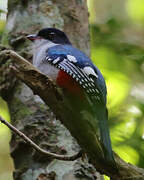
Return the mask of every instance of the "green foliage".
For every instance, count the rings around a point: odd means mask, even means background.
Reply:
[[[4,29],[5,25],[5,21],[4,20],[0,20],[0,35],[1,35]]]
[[[144,19],[143,2],[142,0],[128,0],[125,4],[125,10],[128,14],[131,19],[128,24],[128,19],[117,19],[114,15],[107,19],[107,21],[100,23],[91,24],[91,56],[94,63],[98,66],[105,78],[107,84],[108,94],[109,123],[110,124],[113,149],[126,161],[137,165],[144,168],[144,141],[143,143],[144,135],[144,92],[144,84],[143,80],[144,74],[144,50],[142,41],[144,32],[141,28],[141,26],[133,26],[134,23],[142,23]],[[96,11],[97,17],[102,15],[99,13],[106,13],[102,11],[98,13]],[[126,35],[123,31],[127,31]]]
[[[0,10],[0,15],[1,13],[5,13],[7,12],[1,9]]]
[[[9,141],[10,143],[11,135],[10,131],[4,124],[0,123],[0,179],[12,179],[12,172],[14,167],[13,166],[13,162],[10,156]],[[4,118],[6,120],[10,122],[10,116],[8,107],[6,102],[0,97],[0,116]]]
[[[107,82],[108,98],[108,103],[110,107],[112,107],[118,105],[127,97],[130,87],[130,81],[128,77],[120,71],[120,67],[121,69],[124,65],[124,61],[123,63],[122,57],[118,56],[113,50],[107,47],[97,47],[92,49],[92,58],[94,62],[101,70]],[[117,93],[117,90],[119,90],[119,93]]]
[[[142,24],[144,23],[144,1],[142,0],[128,0],[126,6],[127,4],[127,10],[129,15],[134,22]]]

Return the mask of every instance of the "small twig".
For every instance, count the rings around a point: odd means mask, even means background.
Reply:
[[[44,154],[50,157],[60,160],[69,161],[73,161],[81,157],[82,156],[82,152],[81,151],[73,155],[69,156],[64,155],[60,155],[53,153],[51,153],[41,148],[30,139],[23,133],[16,128],[8,122],[5,120],[0,116],[0,119],[1,123],[5,124],[8,127],[25,141],[36,150],[39,152]]]

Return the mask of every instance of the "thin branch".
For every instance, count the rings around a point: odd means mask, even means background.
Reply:
[[[4,55],[4,56],[8,56],[8,55],[13,58],[14,58],[14,60],[18,63],[20,62],[18,61],[25,62],[29,65],[31,65],[31,63],[30,63],[25,59],[14,51],[12,50],[4,50],[0,52],[0,57]]]
[[[73,155],[69,156],[64,155],[60,155],[53,153],[51,153],[41,148],[30,139],[23,133],[20,131],[15,127],[5,120],[0,116],[0,119],[1,123],[5,124],[5,125],[20,137],[31,146],[37,151],[40,153],[41,153],[50,157],[53,158],[60,160],[67,161],[73,161],[81,157],[82,156],[82,152],[81,151]]]

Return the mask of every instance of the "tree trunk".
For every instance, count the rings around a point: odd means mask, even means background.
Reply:
[[[86,2],[85,0],[65,0],[61,1],[57,0],[34,0],[30,1],[26,0],[8,0],[8,17],[6,29],[3,39],[8,39],[9,45],[27,59],[31,60],[31,55],[29,49],[31,49],[29,43],[24,36],[26,34],[34,33],[45,27],[55,27],[64,30],[68,35],[75,46],[82,50],[89,56],[89,37],[88,12]],[[6,76],[8,84],[1,93],[9,103],[10,111],[13,124],[27,135],[39,145],[52,152],[63,154],[72,154],[76,152],[80,149],[75,140],[71,136],[67,129],[59,122],[51,111],[38,96],[34,96],[31,90],[26,85],[19,82],[11,75]],[[13,135],[11,146],[13,160],[14,158],[15,168],[14,179],[20,180],[41,179],[46,179],[55,180],[53,179],[63,180],[72,179],[70,180],[83,179],[101,179],[100,175],[96,172],[94,168],[86,162],[79,160],[71,162],[65,162],[43,157],[17,137]]]

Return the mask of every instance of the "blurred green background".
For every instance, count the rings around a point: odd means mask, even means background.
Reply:
[[[91,55],[92,59],[96,65],[100,68],[106,80],[108,91],[109,126],[110,126],[113,149],[126,161],[134,164],[144,168],[144,98],[144,30],[144,0],[89,0],[88,4],[90,15],[91,45]]]
[[[91,47],[91,55],[92,59],[102,72],[106,80],[108,91],[108,98],[109,120],[113,149],[126,161],[144,168],[144,97],[144,28],[144,1],[142,0],[88,0],[88,6],[90,15]],[[0,18],[1,16],[0,25],[0,33],[2,34],[5,23],[5,16],[6,6],[6,0],[0,0]]]
[[[11,137],[11,133],[9,129],[4,125],[0,123],[0,180],[12,180],[13,178],[13,172],[14,168],[13,161],[10,156],[10,149],[9,144]],[[0,0],[0,40],[6,23],[5,19],[6,21],[7,4],[7,0]],[[10,116],[8,107],[6,102],[0,96],[0,116],[2,117],[6,120],[10,122]]]

